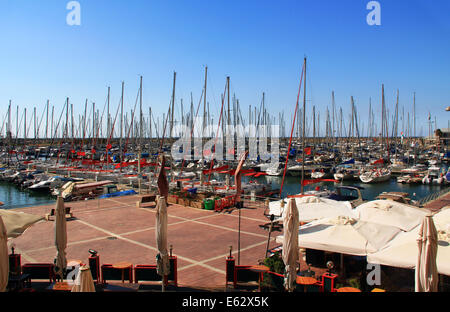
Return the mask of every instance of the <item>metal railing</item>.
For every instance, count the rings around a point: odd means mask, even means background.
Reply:
[[[450,187],[447,187],[437,192],[432,193],[421,199],[417,202],[418,207],[422,207],[426,204],[437,199],[438,198],[450,192]]]

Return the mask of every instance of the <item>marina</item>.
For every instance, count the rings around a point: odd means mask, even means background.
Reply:
[[[341,293],[363,293],[368,298],[377,298],[375,292],[393,293],[450,292],[450,130],[448,81],[449,49],[445,1],[422,3],[420,7],[365,1],[358,5],[328,1],[242,2],[179,2],[164,1],[117,3],[68,1],[62,25],[61,8],[49,3],[34,6],[24,3],[0,4],[0,29],[6,30],[3,42],[8,49],[1,50],[0,117],[0,291],[8,299],[30,293],[51,297],[69,293],[148,293],[144,300],[164,303],[169,294],[185,296],[180,300],[169,299],[165,308],[190,311],[203,305],[214,308],[224,307],[224,297],[217,301],[212,296],[225,293],[227,306],[238,298],[260,298],[265,307],[276,310],[292,299],[296,304],[333,294],[328,301],[336,305]],[[420,23],[405,26],[413,15]],[[209,293],[205,302],[198,293]]]

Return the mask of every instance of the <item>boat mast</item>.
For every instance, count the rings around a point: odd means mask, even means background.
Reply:
[[[122,143],[123,137],[123,113],[124,95],[124,81],[122,81],[121,101],[120,108],[121,115],[120,116],[120,136],[119,140],[120,158],[120,164],[121,164],[120,168],[120,172],[122,172],[123,153],[123,147]]]
[[[174,72],[173,83],[172,97],[171,114],[171,122],[170,133],[170,137],[173,137],[174,118],[174,110],[175,96],[175,92],[176,76],[176,72]]]
[[[306,96],[306,56],[304,59],[304,84],[303,105],[303,115],[302,136],[302,166],[301,187],[301,193],[303,196],[304,192],[304,175],[305,155],[305,129],[304,124],[305,126],[305,122]]]

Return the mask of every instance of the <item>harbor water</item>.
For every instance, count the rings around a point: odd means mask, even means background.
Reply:
[[[305,191],[313,190],[317,187],[332,190],[338,185],[350,185],[362,187],[362,195],[365,200],[374,200],[381,192],[407,192],[412,200],[419,200],[432,193],[439,191],[446,186],[417,184],[405,184],[397,183],[396,178],[392,178],[388,182],[372,184],[366,184],[356,181],[345,181],[341,183],[326,182],[305,186]],[[0,201],[5,204],[0,209],[12,209],[16,208],[50,204],[55,203],[55,198],[49,194],[22,190],[12,183],[4,182],[0,182]],[[300,177],[286,176],[282,192],[282,197],[289,195],[299,194],[301,191]],[[282,177],[274,176],[261,176],[256,178],[252,177],[243,177],[243,181],[256,180],[260,183],[264,183],[271,186],[272,190],[280,189],[281,185]],[[215,174],[215,179],[223,179]]]

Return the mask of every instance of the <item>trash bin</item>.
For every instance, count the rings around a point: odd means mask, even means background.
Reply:
[[[214,200],[212,199],[204,199],[204,209],[207,210],[213,210],[214,208]]]

